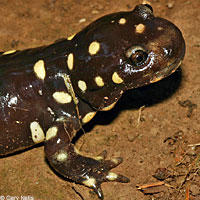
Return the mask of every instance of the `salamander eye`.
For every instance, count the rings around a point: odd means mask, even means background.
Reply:
[[[130,60],[133,65],[138,65],[136,66],[143,64],[145,61],[147,57],[147,53],[146,53],[141,50],[139,50],[135,51],[130,57]]]
[[[146,60],[148,56],[147,51],[140,47],[131,47],[126,53],[126,57],[128,58],[130,63],[135,66],[139,66],[143,64]]]

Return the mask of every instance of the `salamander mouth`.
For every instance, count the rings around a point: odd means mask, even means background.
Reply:
[[[173,73],[178,69],[182,62],[182,60],[181,60],[178,62],[176,61],[172,63],[168,64],[168,66],[163,68],[163,69],[159,71],[154,74],[150,81],[150,83],[153,83],[159,81],[164,78],[168,76]]]

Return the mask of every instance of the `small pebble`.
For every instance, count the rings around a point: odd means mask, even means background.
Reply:
[[[92,14],[98,14],[100,12],[98,10],[94,10],[93,9]]]
[[[83,23],[86,22],[86,18],[81,18],[79,21],[79,23]]]
[[[171,9],[174,7],[174,2],[168,2],[167,5],[168,8]]]
[[[167,169],[165,168],[160,168],[156,169],[156,170],[153,176],[154,177],[159,180],[165,180],[169,175],[169,173]]]

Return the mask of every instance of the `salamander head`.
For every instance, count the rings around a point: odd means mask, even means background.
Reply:
[[[74,49],[70,56],[73,56],[73,64],[69,70],[71,75],[73,85],[77,94],[92,106],[100,110],[106,110],[111,108],[125,90],[136,88],[158,81],[174,72],[178,67],[183,59],[185,52],[185,43],[180,31],[175,25],[168,21],[158,17],[154,17],[152,8],[148,5],[137,5],[133,11],[129,12],[121,12],[108,15],[99,19],[88,26],[74,37],[72,41]]]

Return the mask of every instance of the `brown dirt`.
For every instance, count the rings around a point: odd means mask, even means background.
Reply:
[[[124,157],[124,162],[113,171],[124,174],[131,178],[131,182],[127,184],[115,183],[104,183],[102,186],[106,200],[137,200],[164,199],[177,200],[200,200],[200,147],[192,148],[187,145],[200,143],[200,68],[200,23],[200,1],[175,0],[167,1],[152,0],[151,3],[154,9],[155,14],[173,21],[182,31],[186,41],[187,51],[182,67],[174,74],[161,82],[126,93],[112,111],[99,113],[85,128],[88,134],[79,138],[77,144],[78,148],[83,142],[82,151],[92,155],[98,154],[105,149],[109,152],[109,157],[120,156]],[[129,10],[142,1],[134,0],[114,1],[96,0],[92,1],[86,0],[64,0],[60,1],[52,0],[9,0],[0,2],[0,43],[1,51],[12,49],[22,49],[51,43],[58,39],[68,36],[80,30],[95,19],[108,13],[123,10]],[[18,154],[0,159],[0,195],[7,196],[26,197],[43,200],[68,200],[72,199],[79,200],[98,199],[95,195],[83,186],[64,180],[53,172],[45,160],[43,146]],[[143,193],[135,186],[160,182],[153,176],[158,168],[162,168],[155,174],[163,177],[168,185],[145,189]],[[138,125],[139,107],[145,105],[141,112],[140,120]],[[149,193],[144,196],[144,192]]]

